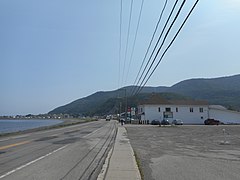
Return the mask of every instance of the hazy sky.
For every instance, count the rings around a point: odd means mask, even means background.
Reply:
[[[145,0],[134,53],[127,80],[126,75],[129,64],[130,54],[136,29],[137,19],[141,1],[135,0],[133,6],[133,10],[125,72],[124,78],[122,78],[127,37],[127,29],[130,5],[131,0],[123,0],[122,47],[120,67],[121,71],[121,79],[119,84],[119,26],[120,0],[31,0],[0,0],[0,83],[1,87],[0,100],[0,115],[32,114],[45,113],[59,106],[89,95],[97,91],[115,90],[121,86],[129,85],[134,82],[163,5],[164,1],[156,0]],[[201,77],[208,78],[240,74],[240,45],[240,0],[200,0],[195,10],[173,45],[148,83],[149,86],[170,86],[182,80]],[[187,0],[187,3],[192,4],[194,0]],[[169,0],[169,5],[173,3],[173,0]]]

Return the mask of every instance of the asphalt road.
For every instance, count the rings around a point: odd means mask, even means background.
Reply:
[[[223,180],[240,180],[240,126],[232,126],[228,125],[218,126],[178,126],[174,127],[168,126],[168,127],[129,125],[125,125],[130,142],[140,161],[145,180]]]
[[[106,155],[113,143],[116,133],[116,122],[114,121],[107,122],[103,120],[66,127],[59,129],[55,129],[44,131],[34,132],[10,137],[0,138],[0,179],[13,180],[36,180],[85,179],[96,179],[100,171]]]

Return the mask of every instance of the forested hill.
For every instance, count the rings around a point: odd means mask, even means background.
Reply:
[[[210,104],[218,104],[226,106],[228,108],[233,109],[240,110],[240,75],[236,75],[234,76],[224,77],[220,78],[206,79],[196,79],[186,80],[181,82],[174,85],[168,89],[168,92],[172,92],[191,97],[197,99],[207,100]]]
[[[143,88],[142,92],[144,95],[136,97],[129,97],[129,103],[133,105],[137,105],[138,100],[146,96],[151,93],[160,93],[167,98],[176,98],[180,99],[189,97],[190,98],[202,100],[207,100],[211,104],[218,104],[223,105],[229,109],[240,110],[240,75],[235,75],[235,76],[207,79],[193,79],[182,81],[170,87],[165,87],[161,86],[157,87],[147,87]],[[49,114],[57,114],[62,113],[82,115],[101,115],[112,111],[117,109],[119,107],[116,107],[119,102],[123,100],[125,93],[130,96],[133,86],[127,87],[112,91],[97,92],[87,97],[82,98],[72,102],[68,104],[57,108],[49,112]]]

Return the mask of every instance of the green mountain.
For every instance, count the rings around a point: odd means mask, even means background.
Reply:
[[[101,115],[105,114],[118,112],[120,108],[123,110],[125,107],[126,102],[125,93],[127,97],[128,106],[135,106],[142,100],[147,97],[152,93],[161,93],[161,97],[162,96],[167,99],[183,99],[190,98],[198,100],[207,100],[211,104],[216,104],[223,105],[229,109],[240,110],[240,75],[235,75],[235,76],[207,79],[192,79],[183,81],[176,84],[171,87],[165,87],[161,86],[157,87],[144,87],[139,95],[131,98],[131,93],[134,87],[135,86],[130,86],[113,91],[97,92],[87,97],[82,98],[72,102],[68,104],[57,108],[49,112],[49,114],[61,114],[84,115]],[[121,103],[121,107],[119,107]]]
[[[230,109],[240,110],[240,75],[234,75],[236,76],[223,77],[219,78],[207,79],[192,79],[183,81],[174,85],[168,89],[168,92],[172,92],[176,93],[196,99],[206,100],[211,104],[219,104],[224,106]]]

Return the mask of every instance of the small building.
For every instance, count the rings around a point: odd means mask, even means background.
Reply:
[[[233,123],[240,124],[240,113],[228,110],[222,106],[210,105],[206,101],[186,100],[167,100],[157,95],[152,95],[151,98],[140,103],[138,107],[138,114],[141,118],[141,122],[150,123],[154,120],[157,121],[167,120],[171,123],[174,119],[181,119],[184,124],[204,124],[204,121],[209,118],[221,121],[225,124]]]

